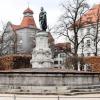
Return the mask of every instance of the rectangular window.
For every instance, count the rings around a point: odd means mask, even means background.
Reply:
[[[66,56],[66,54],[65,53],[61,53],[60,56],[61,58],[65,58]]]
[[[90,56],[90,53],[87,53],[87,56]]]
[[[88,27],[87,30],[87,34],[90,34],[90,27]]]
[[[84,53],[81,53],[81,56],[84,56]]]
[[[62,61],[60,61],[60,64],[62,64]]]
[[[96,46],[95,40],[94,42],[94,46]]]
[[[87,47],[90,47],[91,43],[90,45],[90,40],[87,40]]]
[[[54,64],[58,64],[58,61],[54,61]]]

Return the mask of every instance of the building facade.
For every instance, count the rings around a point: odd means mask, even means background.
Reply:
[[[71,49],[71,44],[67,42],[68,43],[59,43],[55,44],[55,48],[54,52],[55,50],[54,55],[54,63],[55,67],[61,66],[59,67],[61,67],[65,65],[66,61],[66,59],[68,59],[70,55]]]
[[[82,16],[81,15],[80,21],[81,19],[81,25],[82,25],[80,29],[79,28],[78,37],[80,38],[78,38],[81,42],[78,49],[78,55],[81,56],[91,56],[100,55],[100,4],[98,4],[94,6],[90,9]],[[71,30],[71,34],[73,34],[73,30]],[[83,41],[82,39],[83,37]],[[73,46],[72,47],[73,49]]]

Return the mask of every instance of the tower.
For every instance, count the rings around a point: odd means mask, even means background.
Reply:
[[[33,48],[35,45],[35,37],[36,31],[38,31],[35,21],[33,15],[34,14],[32,10],[29,8],[27,8],[23,13],[23,18],[21,23],[20,26],[22,29],[21,33],[23,33],[21,35],[23,43],[22,41],[23,49],[23,51],[26,53],[31,53]]]
[[[23,13],[24,16],[23,19],[21,23],[21,27],[28,27],[37,28],[36,25],[33,15],[34,14],[32,10],[29,8],[27,8]]]

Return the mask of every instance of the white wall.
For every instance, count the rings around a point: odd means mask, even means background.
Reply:
[[[18,51],[20,51],[21,49],[21,51],[26,53],[31,52],[32,52],[35,39],[35,35],[37,30],[33,29],[24,28],[24,29],[17,30],[17,33],[18,37],[17,35],[18,39],[18,44],[19,48],[18,46]],[[21,40],[21,43],[20,42]],[[20,46],[21,45],[21,48]]]

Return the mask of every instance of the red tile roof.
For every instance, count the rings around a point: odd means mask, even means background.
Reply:
[[[20,26],[22,27],[26,27],[33,26],[33,28],[36,28],[36,24],[34,18],[30,16],[24,16]]]
[[[33,14],[33,11],[29,8],[27,8],[23,13],[23,14],[28,13],[29,13]]]
[[[27,28],[31,26],[33,28],[37,28],[35,21],[33,16],[24,16],[20,25],[16,25],[12,24],[12,28],[15,30],[23,28],[26,28],[27,26]],[[29,8],[27,8],[23,13],[23,14],[28,13],[34,14],[33,13],[33,11]]]
[[[69,43],[58,43],[54,45],[56,46],[55,47],[59,49],[60,50],[66,50],[71,51],[71,44]]]
[[[12,28],[15,30],[20,29],[20,25],[16,25],[12,24]]]
[[[88,25],[88,24],[92,23],[96,23],[99,18],[100,21],[100,4],[95,5],[93,8],[92,8],[87,11],[80,19],[81,19],[81,22],[82,26]]]
[[[100,56],[95,56],[93,57],[85,57],[84,59],[86,64],[87,63],[91,65],[91,67],[92,71],[96,72],[100,72]]]

